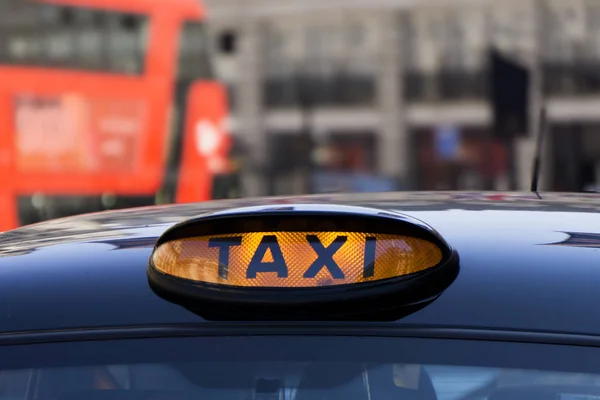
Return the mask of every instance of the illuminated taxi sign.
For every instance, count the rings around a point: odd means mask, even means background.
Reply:
[[[247,233],[197,237],[170,241],[159,246],[153,256],[152,260],[157,270],[168,275],[198,282],[245,287],[317,287],[368,282],[408,275],[436,266],[442,259],[442,252],[435,244],[419,238],[398,235],[356,232],[252,232]]]
[[[208,319],[219,320],[255,319],[314,320],[319,319],[334,320],[367,316],[371,319],[380,314],[398,318],[397,312],[412,312],[437,298],[454,280],[458,273],[458,255],[433,229],[422,222],[396,212],[367,208],[324,205],[288,204],[281,206],[251,207],[221,211],[181,223],[167,230],[158,240],[149,261],[148,281],[155,293],[167,300],[179,304]]]

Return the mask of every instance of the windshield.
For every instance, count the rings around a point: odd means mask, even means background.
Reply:
[[[266,337],[219,337],[99,341],[10,346],[0,347],[0,398],[17,400],[58,399],[137,400],[176,399],[303,400],[330,399],[383,400],[400,399],[437,400],[596,399],[600,398],[600,366],[597,349],[562,346],[472,341],[397,338],[272,336]]]

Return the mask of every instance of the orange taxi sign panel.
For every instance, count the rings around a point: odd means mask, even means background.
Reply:
[[[153,254],[152,263],[159,272],[172,276],[196,282],[241,287],[270,288],[308,288],[363,283],[404,276],[431,268],[439,264],[443,257],[442,251],[436,244],[420,238],[387,234],[373,234],[361,232],[293,232],[257,232],[196,237],[169,241],[160,245]]]

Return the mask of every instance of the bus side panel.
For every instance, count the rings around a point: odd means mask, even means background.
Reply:
[[[15,211],[17,208],[17,200],[15,186],[16,178],[12,160],[14,159],[12,136],[10,133],[11,126],[9,120],[5,118],[0,118],[0,232],[14,228],[18,225],[18,219]],[[6,110],[10,108],[10,98],[4,93],[0,93],[0,110]]]
[[[163,143],[165,117],[160,100],[167,95],[168,86],[154,80],[150,86],[142,78],[122,78],[103,75],[83,74],[63,74],[51,72],[47,74],[26,72],[15,73],[11,71],[3,74],[1,86],[8,92],[8,107],[4,108],[2,120],[9,122],[7,134],[15,152],[14,169],[17,176],[15,191],[19,194],[30,194],[34,193],[95,195],[107,192],[133,194],[151,193],[157,191],[163,176],[163,154],[151,154],[159,148],[158,143]],[[40,106],[39,101],[53,104]],[[44,124],[45,120],[52,123]]]
[[[214,161],[219,162],[226,158],[229,143],[229,135],[225,130],[223,125],[227,112],[227,103],[225,90],[221,84],[213,82],[196,82],[189,89],[187,100],[182,157],[179,172],[179,181],[177,186],[176,203],[184,203],[206,201],[212,199],[212,181],[215,166]]]

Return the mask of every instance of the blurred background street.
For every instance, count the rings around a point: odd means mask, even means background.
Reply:
[[[0,0],[0,230],[51,218],[106,209],[251,196],[404,190],[529,190],[538,131],[540,106],[547,108],[548,128],[542,151],[541,191],[596,192],[600,177],[600,0],[169,0]]]
[[[550,129],[544,150],[543,190],[572,191],[592,190],[595,186],[600,154],[600,0],[469,0],[438,1],[376,0],[304,0],[207,0],[211,29],[218,47],[217,70],[230,89],[232,130],[243,149],[248,170],[245,188],[249,194],[296,194],[305,192],[378,190],[497,189],[529,189],[537,123],[537,109],[543,100],[548,108]],[[490,47],[528,69],[527,96],[526,123],[507,135],[494,131],[494,114],[490,100]],[[308,188],[305,176],[309,168],[315,176]]]

